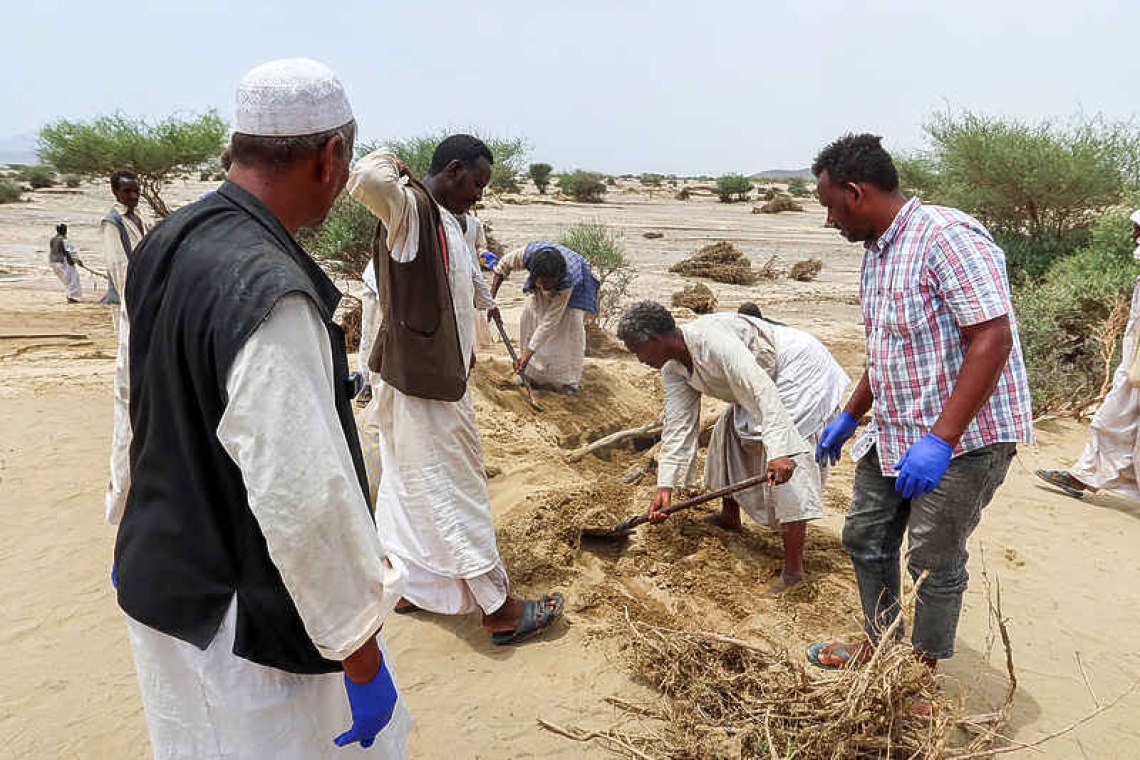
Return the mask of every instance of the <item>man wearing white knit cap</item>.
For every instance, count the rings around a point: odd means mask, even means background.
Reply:
[[[1068,470],[1036,470],[1037,476],[1071,496],[1081,498],[1085,492],[1108,491],[1127,498],[1140,499],[1140,356],[1140,278],[1137,278],[1131,303],[1131,309],[1122,344],[1122,359],[1114,374],[1111,387],[1093,418],[1090,428],[1090,437],[1079,461]],[[1133,257],[1140,261],[1140,209],[1130,215],[1132,225]]]
[[[402,561],[388,554],[372,522],[362,457],[354,423],[343,332],[331,319],[341,294],[294,239],[298,228],[321,221],[347,180],[356,127],[346,95],[334,72],[315,61],[288,58],[249,71],[238,86],[232,169],[219,191],[173,213],[133,251],[125,301],[130,328],[118,365],[129,379],[129,394],[117,402],[129,424],[116,428],[106,518],[119,526],[111,574],[126,620],[155,758],[335,758],[367,753],[370,757],[403,758],[412,720],[397,691],[378,631],[404,590]]]

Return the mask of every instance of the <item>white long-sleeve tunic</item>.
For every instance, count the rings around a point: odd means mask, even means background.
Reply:
[[[217,430],[218,440],[241,470],[250,507],[266,540],[268,550],[316,648],[327,659],[344,660],[378,630],[402,593],[405,578],[402,562],[389,556],[368,516],[368,509],[335,408],[332,354],[327,332],[315,305],[303,294],[283,296],[237,354],[226,379],[227,405]],[[128,364],[129,332],[124,330],[119,333],[111,484],[106,499],[107,521],[118,524],[130,484],[128,454],[130,443]]]
[[[425,399],[405,394],[381,381],[373,388],[378,411],[382,474],[376,509],[377,528],[385,537],[385,545],[407,562],[409,574],[423,571],[431,577],[467,581],[501,571],[490,508],[481,444],[470,393],[455,402]],[[418,255],[419,230],[416,198],[399,177],[395,155],[382,148],[357,161],[347,184],[352,195],[382,221],[388,230],[387,245],[394,260],[407,263]],[[438,208],[450,255],[448,274],[462,357],[469,363],[473,352],[477,283],[483,280],[474,262],[463,230],[455,216],[442,207]],[[428,606],[438,612],[455,612],[438,606]],[[491,308],[494,301],[477,304],[482,308]]]
[[[658,481],[659,487],[672,487],[685,480],[697,453],[701,394],[706,394],[738,406],[748,415],[754,428],[759,429],[769,460],[806,453],[811,448],[798,429],[794,418],[782,401],[780,392],[766,368],[776,369],[778,362],[777,348],[770,334],[753,318],[736,314],[713,314],[679,326],[692,360],[691,373],[680,361],[669,361],[662,369],[665,403]]]

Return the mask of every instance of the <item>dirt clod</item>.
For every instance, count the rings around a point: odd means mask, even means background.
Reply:
[[[715,311],[717,304],[717,298],[711,289],[703,283],[696,283],[672,294],[671,305],[676,308],[687,308],[698,314],[706,314]]]

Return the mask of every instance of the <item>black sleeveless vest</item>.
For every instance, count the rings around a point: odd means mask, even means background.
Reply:
[[[331,319],[341,293],[258,199],[228,181],[215,193],[174,213],[152,230],[132,254],[126,291],[129,323],[130,416],[133,434],[130,452],[131,484],[115,547],[119,604],[134,620],[205,649],[211,642],[236,592],[237,620],[233,654],[257,663],[296,673],[326,673],[341,670],[341,664],[320,657],[267,550],[265,539],[250,509],[240,470],[218,442],[216,431],[226,406],[226,382],[233,358],[283,295],[302,292],[313,301],[327,326],[336,377],[348,378],[343,331]],[[367,504],[369,491],[346,382],[336,384],[336,408]],[[304,446],[304,441],[264,441],[265,446]]]

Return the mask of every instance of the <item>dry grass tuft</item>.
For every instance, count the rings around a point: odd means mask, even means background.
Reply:
[[[809,259],[797,262],[793,265],[789,273],[789,278],[798,281],[806,282],[814,280],[823,269],[823,263],[820,259],[814,258]]]

